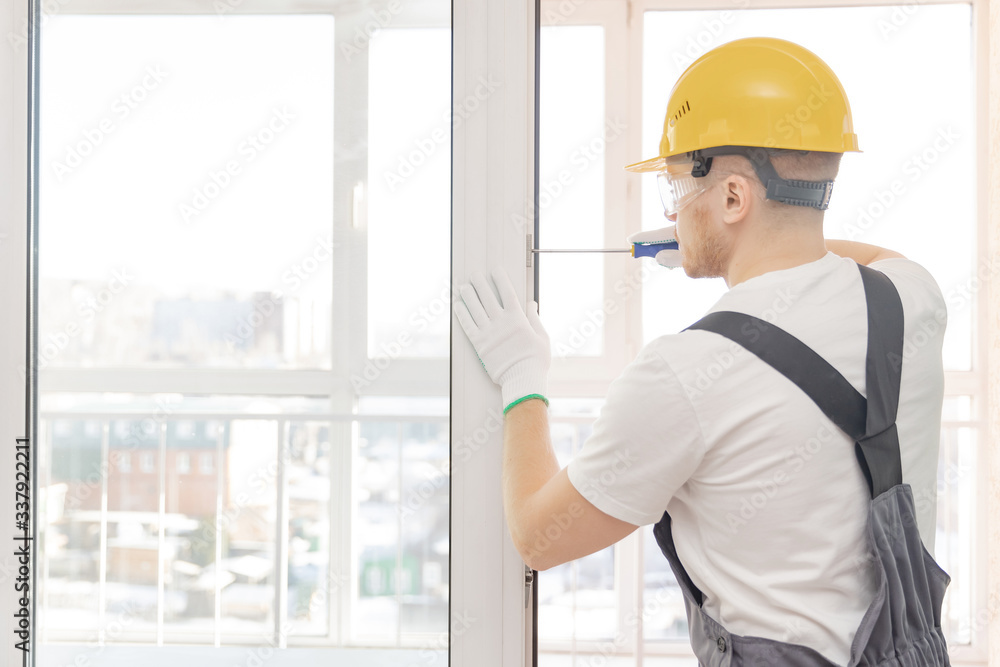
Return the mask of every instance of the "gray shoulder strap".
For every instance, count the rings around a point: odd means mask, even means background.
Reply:
[[[729,311],[711,313],[687,328],[715,332],[743,346],[781,373],[805,392],[830,419],[856,442],[856,455],[867,480],[873,498],[902,482],[901,463],[895,421],[898,406],[903,346],[903,312],[898,292],[885,274],[858,264],[866,294],[868,319],[868,343],[866,363],[866,399],[830,364],[802,342],[779,327],[747,314]]]

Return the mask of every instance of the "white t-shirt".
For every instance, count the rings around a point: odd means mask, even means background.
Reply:
[[[574,487],[601,511],[637,526],[655,523],[669,510],[678,556],[694,583],[705,595],[704,609],[734,634],[758,636],[810,646],[837,664],[846,664],[854,634],[874,595],[866,552],[866,523],[870,497],[850,439],[796,386],[749,351],[719,335],[703,331],[687,331],[654,339],[612,384],[593,432],[567,470]],[[751,278],[728,291],[709,311],[731,310],[750,314],[775,324],[814,349],[864,395],[868,313],[860,273],[854,261],[829,253],[817,261]],[[913,487],[921,538],[933,554],[943,375],[941,351],[946,319],[945,301],[932,275],[912,260],[893,258],[871,264],[890,278],[900,294],[904,312],[904,356],[897,423],[904,481]]]

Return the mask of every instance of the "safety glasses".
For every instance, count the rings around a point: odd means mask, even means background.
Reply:
[[[673,216],[703,193],[709,188],[708,178],[704,177],[697,178],[691,175],[693,163],[689,162],[669,165],[657,174],[657,183],[660,196],[667,217]]]

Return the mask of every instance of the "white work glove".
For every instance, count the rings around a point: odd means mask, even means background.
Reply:
[[[665,228],[643,232],[636,233],[628,237],[628,243],[659,243],[667,241],[676,241],[675,225]],[[659,265],[669,268],[677,268],[682,266],[681,253],[679,249],[676,250],[669,249],[660,251],[656,254],[655,259]]]
[[[461,286],[459,292],[463,303],[455,303],[455,314],[491,379],[500,386],[505,411],[528,398],[539,398],[547,403],[547,374],[552,359],[549,338],[538,316],[536,302],[532,301],[526,313],[522,310],[516,292],[506,273],[500,269],[495,269],[492,274],[502,302],[498,302],[483,275],[478,272],[471,277],[471,283]]]

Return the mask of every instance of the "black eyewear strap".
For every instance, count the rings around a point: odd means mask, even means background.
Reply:
[[[722,146],[693,151],[688,154],[693,162],[692,177],[704,177],[710,172],[713,156],[728,155],[742,155],[750,161],[756,173],[766,188],[766,198],[790,205],[810,207],[824,210],[828,208],[834,181],[812,181],[784,179],[778,176],[766,150],[758,147],[732,146]]]

